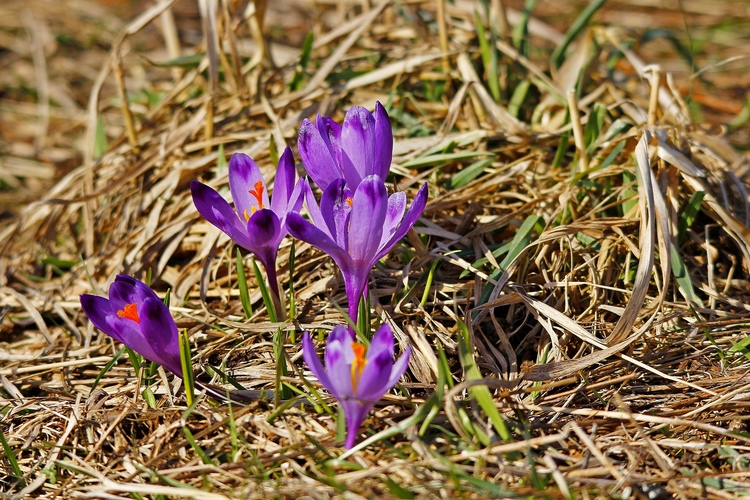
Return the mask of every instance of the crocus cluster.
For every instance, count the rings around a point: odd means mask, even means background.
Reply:
[[[388,195],[385,182],[390,170],[393,140],[389,118],[383,106],[378,102],[374,113],[356,105],[348,111],[342,126],[326,116],[318,116],[315,123],[307,119],[300,125],[299,151],[309,176],[323,191],[320,203],[316,201],[307,179],[296,180],[295,161],[288,146],[280,157],[271,195],[256,163],[247,155],[236,153],[230,159],[228,177],[234,208],[215,189],[194,180],[190,186],[195,208],[209,222],[224,232],[238,245],[255,254],[266,270],[270,287],[277,299],[281,298],[276,271],[276,259],[280,243],[288,233],[328,253],[337,264],[344,277],[350,318],[356,323],[360,299],[366,297],[370,271],[406,234],[419,218],[427,203],[427,184],[422,186],[408,210],[405,192]],[[410,355],[409,347],[394,363],[394,337],[389,326],[383,325],[374,334],[369,349],[355,341],[353,329],[336,326],[328,337],[324,368],[319,359],[309,333],[303,334],[303,359],[322,385],[339,400],[344,410],[348,429],[346,448],[353,447],[360,426],[371,409],[396,383],[406,370]],[[111,286],[108,299],[90,295],[81,295],[82,308],[96,327],[144,356],[183,377],[177,328],[167,308],[150,288],[134,278],[119,274]],[[309,220],[299,214],[303,202],[307,205]]]

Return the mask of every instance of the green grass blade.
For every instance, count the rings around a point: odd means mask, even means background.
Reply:
[[[451,180],[449,185],[451,189],[457,189],[463,187],[483,173],[488,167],[492,165],[494,158],[488,158],[486,159],[479,160],[464,168],[454,175]]]
[[[294,282],[296,250],[295,240],[292,240],[290,252],[289,269],[289,317],[292,321],[296,316],[296,310],[295,297]],[[293,329],[290,335],[290,343],[296,343],[296,333]]]
[[[96,124],[95,137],[93,155],[95,159],[100,158],[107,150],[107,139],[104,120],[101,116],[98,116]]]
[[[487,415],[501,439],[506,442],[511,441],[511,436],[505,423],[496,407],[491,394],[487,386],[480,385],[469,387],[468,392]],[[464,370],[466,380],[479,380],[483,378],[479,369],[475,362],[470,341],[470,336],[468,328],[465,323],[459,320],[458,325],[461,335],[458,342],[460,362]]]
[[[183,329],[180,333],[179,339],[181,363],[183,372],[183,382],[188,406],[192,406],[194,403],[194,399],[195,385],[192,367],[192,358],[190,344],[188,334],[186,329]]]
[[[704,307],[702,300],[696,295],[690,275],[676,246],[670,243],[671,265],[672,271],[678,283],[680,292],[688,301],[701,307]]]
[[[501,92],[499,84],[497,56],[497,52],[494,45],[494,40],[488,40],[483,21],[477,11],[475,11],[475,21],[482,60],[487,78],[488,87],[491,95],[496,102],[500,102]],[[485,18],[489,18],[489,13],[487,10]]]
[[[114,365],[126,350],[124,345],[115,355],[104,367],[97,376],[94,381],[90,390],[90,395],[94,391],[96,387],[102,378]]]
[[[282,378],[288,376],[288,370],[284,348],[284,333],[282,328],[278,328],[273,338],[273,348],[276,361],[275,387],[274,398],[274,402],[275,406],[279,406],[281,399],[286,400],[291,398],[291,395],[289,391],[282,383]]]
[[[4,433],[4,431],[0,431],[0,445],[1,443],[5,454],[5,456],[10,464],[17,481],[22,488],[26,486],[23,473],[21,469],[14,453],[6,439]]]
[[[692,226],[695,221],[697,216],[700,211],[702,202],[706,193],[703,191],[695,191],[691,196],[679,217],[678,226],[678,241],[680,245],[684,242],[685,235],[688,229]]]
[[[182,429],[186,439],[193,449],[198,456],[200,457],[204,464],[209,465],[213,464],[213,461],[200,446],[195,439],[191,431],[187,426],[183,426]]]
[[[562,64],[566,50],[574,39],[585,29],[593,16],[604,4],[607,0],[593,0],[581,13],[568,30],[563,41],[556,47],[551,56],[551,65],[555,68],[559,68]]]
[[[248,319],[253,315],[253,311],[249,293],[243,259],[239,248],[236,249],[237,273],[237,284],[240,295],[240,299],[246,319]]]
[[[263,276],[255,259],[252,259],[252,263],[256,279],[263,299],[264,304],[267,310],[269,317],[272,322],[277,322],[276,310],[265,282]]]

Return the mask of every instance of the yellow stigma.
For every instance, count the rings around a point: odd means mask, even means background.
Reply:
[[[351,366],[351,381],[354,394],[356,395],[358,383],[364,370],[366,363],[365,354],[366,346],[353,341],[352,346],[355,358]]]
[[[348,204],[351,209],[353,205],[353,199],[351,197],[347,197],[345,200],[347,204]]]
[[[140,324],[140,320],[135,303],[131,303],[124,306],[122,310],[117,310],[117,315],[118,317],[132,320],[139,324]]]

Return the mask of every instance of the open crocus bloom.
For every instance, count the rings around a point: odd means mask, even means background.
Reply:
[[[226,233],[238,245],[254,253],[266,270],[272,290],[279,297],[278,285],[276,275],[276,259],[280,243],[287,233],[286,220],[289,213],[300,209],[303,200],[301,194],[306,181],[302,178],[295,184],[296,175],[292,151],[287,147],[280,158],[276,173],[273,196],[269,198],[265,182],[257,165],[249,156],[241,153],[234,153],[230,160],[228,172],[230,189],[236,208],[236,212],[220,194],[210,187],[197,181],[192,181],[190,186],[193,200],[197,210],[206,220]]]
[[[350,448],[354,445],[360,425],[373,407],[399,380],[407,368],[410,355],[409,347],[394,364],[394,337],[388,324],[383,324],[374,335],[367,352],[365,346],[353,341],[348,330],[342,326],[335,327],[329,336],[324,357],[325,368],[321,363],[309,334],[305,332],[303,338],[303,357],[307,365],[322,385],[340,402],[346,416],[347,428],[346,449]]]
[[[305,191],[308,209],[312,222],[307,221],[298,213],[289,214],[287,223],[291,235],[312,245],[329,254],[340,268],[345,280],[350,319],[356,323],[359,302],[366,290],[371,268],[396,245],[416,222],[425,208],[428,193],[426,182],[420,189],[406,214],[406,196],[404,192],[398,192],[388,196],[383,180],[377,174],[364,178],[353,194],[347,187],[343,179],[334,180],[324,192],[319,208],[308,185]]]
[[[363,179],[371,175],[378,175],[385,181],[390,169],[393,146],[392,130],[389,118],[383,106],[377,101],[375,112],[371,113],[365,108],[358,106],[351,107],[347,112],[342,126],[327,116],[318,115],[314,125],[310,119],[305,119],[300,127],[298,139],[300,155],[307,171],[315,183],[324,191],[335,179],[344,178],[350,189],[354,190]]]
[[[109,288],[109,299],[87,294],[80,295],[81,306],[84,312],[96,327],[111,337],[129,347],[147,359],[163,366],[179,377],[183,376],[179,350],[178,329],[167,307],[151,288],[140,281],[125,275],[118,275]]]

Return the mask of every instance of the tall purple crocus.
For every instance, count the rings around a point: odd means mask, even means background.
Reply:
[[[355,190],[362,180],[371,175],[378,175],[385,181],[390,169],[393,146],[393,137],[389,117],[382,105],[377,101],[375,110],[372,114],[365,108],[358,106],[351,107],[347,112],[342,126],[327,116],[318,115],[315,124],[309,119],[305,119],[300,126],[298,142],[300,155],[307,171],[315,183],[324,190],[337,179],[344,178],[350,189]]]
[[[197,181],[192,181],[190,187],[194,203],[198,211],[206,220],[226,233],[238,245],[254,253],[263,265],[268,275],[270,285],[277,298],[280,298],[276,272],[276,259],[280,243],[287,233],[286,220],[290,212],[300,211],[303,199],[301,194],[307,182],[302,178],[295,184],[296,175],[292,151],[287,147],[279,160],[274,185],[274,192],[270,200],[263,177],[258,166],[249,156],[239,153],[233,154],[230,160],[228,172],[230,189],[236,210],[218,193],[210,187]]]
[[[316,204],[309,186],[304,190],[312,222],[307,221],[299,213],[293,213],[288,216],[287,224],[291,235],[316,247],[331,255],[344,276],[350,317],[356,324],[359,302],[367,288],[370,269],[399,242],[416,222],[425,208],[428,192],[426,182],[420,189],[406,214],[406,196],[404,192],[396,192],[389,197],[383,180],[375,174],[362,180],[354,193],[348,189],[343,179],[337,179],[330,183],[322,195],[320,207]]]
[[[177,327],[167,307],[151,288],[140,281],[126,275],[118,275],[109,288],[109,299],[87,294],[80,295],[81,306],[84,312],[96,327],[111,337],[129,347],[149,360],[160,364],[182,379],[183,375],[181,363]]]
[[[304,333],[302,345],[304,361],[322,385],[340,402],[345,414],[347,425],[347,436],[345,445],[348,450],[354,445],[360,426],[371,409],[398,381],[407,369],[411,351],[409,346],[394,364],[394,339],[391,329],[387,324],[383,324],[374,335],[367,353],[364,345],[353,342],[347,329],[342,326],[335,327],[328,338],[325,354],[325,369],[321,363],[308,331]]]

